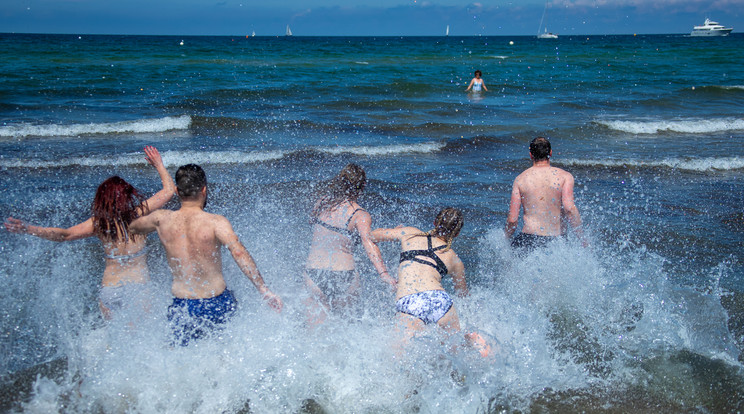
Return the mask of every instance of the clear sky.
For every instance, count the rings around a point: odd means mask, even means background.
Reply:
[[[535,35],[545,10],[544,25],[550,31],[564,35],[689,33],[695,24],[701,24],[708,17],[734,29],[734,33],[744,31],[744,0],[550,0],[546,3],[541,0],[484,0],[472,2],[453,0],[0,0],[0,32],[33,33],[203,35],[245,35],[255,31],[257,35],[272,36],[284,34],[287,24],[297,36],[377,35],[392,36],[443,35],[449,24],[451,35]]]

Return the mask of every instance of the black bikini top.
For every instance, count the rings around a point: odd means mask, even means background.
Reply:
[[[353,231],[348,230],[348,226],[350,223],[356,212],[364,210],[361,208],[356,208],[352,213],[346,222],[344,228],[336,227],[320,220],[319,218],[315,217],[311,220],[313,224],[317,224],[329,230],[340,234],[346,236],[354,242],[358,242],[358,235]]]
[[[435,252],[436,251],[447,247],[443,245],[436,248],[432,248],[431,235],[427,235],[428,249],[426,250],[410,250],[401,252],[400,257],[400,262],[408,261],[408,260],[423,264],[428,265],[436,269],[442,277],[448,274],[448,270],[445,264],[438,256]],[[416,256],[421,256],[432,259],[434,262],[421,259]]]

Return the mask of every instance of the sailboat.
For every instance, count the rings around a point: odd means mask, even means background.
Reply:
[[[293,36],[293,35],[289,26],[288,24],[286,27],[286,31],[285,35],[288,36]]]
[[[253,30],[251,34],[251,37],[255,37],[256,35],[255,30]]]
[[[450,28],[448,24],[446,27],[446,32],[445,36],[449,36],[449,30]]]
[[[546,1],[544,10],[541,18],[540,25],[538,29],[537,38],[540,39],[557,39],[558,35],[547,31],[547,28],[545,28],[543,34],[539,31],[544,27],[542,27],[547,8],[548,3]]]

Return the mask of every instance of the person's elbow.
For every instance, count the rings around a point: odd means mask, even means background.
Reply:
[[[565,214],[569,221],[573,222],[576,221],[580,221],[580,215],[577,207],[573,204],[566,206],[564,206],[564,210]]]

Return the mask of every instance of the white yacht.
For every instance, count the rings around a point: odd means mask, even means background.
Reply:
[[[694,26],[694,28],[690,35],[693,36],[728,36],[733,29],[734,28],[727,28],[717,22],[711,20],[706,18],[704,25]]]
[[[542,39],[557,39],[558,37],[558,35],[547,31],[547,29],[546,27],[544,33],[538,33],[537,38]]]

